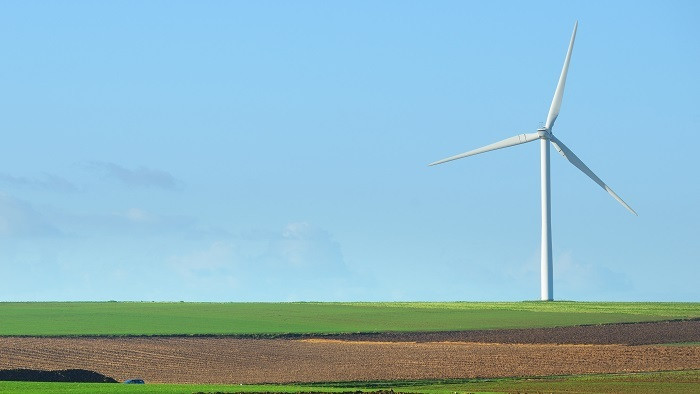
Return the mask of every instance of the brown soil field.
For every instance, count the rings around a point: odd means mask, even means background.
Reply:
[[[598,325],[520,329],[457,331],[440,332],[384,333],[370,333],[348,334],[324,336],[324,338],[370,341],[392,341],[439,342],[448,341],[494,343],[545,344],[620,344],[633,345],[656,344],[680,342],[700,342],[700,320],[686,320],[634,323],[625,323]],[[308,336],[311,338],[319,336]]]
[[[431,340],[436,333],[406,334],[401,341],[398,334],[388,334],[382,341],[378,333],[366,340],[343,338],[259,339],[224,337],[186,337],[66,338],[0,337],[0,370],[22,368],[48,370],[75,368],[95,371],[119,380],[141,378],[149,382],[188,383],[264,383],[459,378],[529,376],[700,369],[700,346],[678,346],[606,344],[507,343],[495,343],[468,341],[469,333],[461,333],[464,340]],[[651,325],[627,324],[624,330],[637,326],[641,337],[648,338]],[[698,341],[698,326],[692,322],[690,331],[693,335],[683,335],[691,341]],[[620,325],[598,326],[608,328],[615,333]],[[658,324],[654,327],[671,327],[682,328]],[[639,338],[627,342],[640,343]]]

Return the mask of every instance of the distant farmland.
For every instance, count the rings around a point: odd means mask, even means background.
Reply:
[[[484,303],[462,302],[432,303],[164,303],[138,302],[69,302],[65,303],[0,303],[0,336],[132,336],[171,335],[216,335],[273,336],[283,334],[318,334],[394,332],[453,331],[568,326],[700,318],[700,303],[653,303],[537,302]]]
[[[65,303],[0,303],[0,368],[10,380],[22,380],[23,371],[90,370],[120,381],[132,378],[146,379],[148,385],[138,388],[127,385],[102,383],[98,391],[130,392],[257,391],[333,391],[388,388],[400,391],[429,393],[463,391],[579,391],[592,385],[601,391],[660,392],[696,392],[700,384],[700,303],[610,303],[542,302],[480,303],[458,302],[436,303],[167,303],[138,302],[73,302]],[[90,384],[0,382],[0,390],[46,392],[73,390],[89,393],[97,387]],[[264,383],[293,384],[288,386],[247,386]],[[226,384],[235,386],[198,386],[202,384]],[[624,376],[616,374],[633,372],[645,374]],[[588,374],[614,374],[592,377]]]

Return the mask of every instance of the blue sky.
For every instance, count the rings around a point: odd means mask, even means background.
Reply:
[[[563,102],[554,133],[640,214],[636,218],[552,149],[552,211],[555,300],[700,301],[700,207],[699,160],[694,142],[700,129],[700,32],[697,2],[418,2],[400,1],[306,2],[16,2],[0,3],[0,131],[0,278],[0,300],[187,300],[191,301],[526,300],[539,298],[539,145],[531,143],[429,168],[427,163],[520,133],[535,131],[545,120],[575,20],[580,21]]]

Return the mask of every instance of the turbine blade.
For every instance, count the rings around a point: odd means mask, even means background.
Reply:
[[[528,134],[520,134],[486,146],[440,160],[428,165],[431,166],[466,157],[494,150],[508,147],[532,141],[540,138],[540,134],[536,133],[530,133]]]
[[[578,22],[576,21],[566,56],[564,64],[554,96],[550,107],[545,126],[547,129],[551,129],[560,111],[566,80],[569,65],[573,47],[577,29]]]
[[[621,204],[633,214],[637,215],[637,213],[626,203],[607,185],[597,176],[565,145],[560,140],[553,136],[550,136],[550,140],[556,150],[580,170],[605,190]]]

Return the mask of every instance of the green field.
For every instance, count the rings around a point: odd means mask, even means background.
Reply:
[[[112,336],[135,335],[253,335],[272,336],[281,334],[379,332],[392,331],[431,331],[545,327],[677,319],[700,318],[700,303],[618,303],[596,302],[513,302],[491,303],[457,302],[426,303],[422,302],[400,303],[169,303],[135,302],[50,302],[46,303],[0,303],[0,335],[44,336],[99,335]]]
[[[347,392],[351,391],[389,389],[400,392],[426,393],[511,392],[616,393],[697,393],[700,388],[700,370],[691,371],[657,372],[649,373],[593,375],[558,377],[520,378],[426,381],[358,382],[292,385],[213,385],[152,384],[140,385],[75,383],[0,382],[0,393],[18,392],[29,393],[73,393],[77,394],[88,393],[182,393],[205,392],[266,392],[287,393],[312,392]]]

